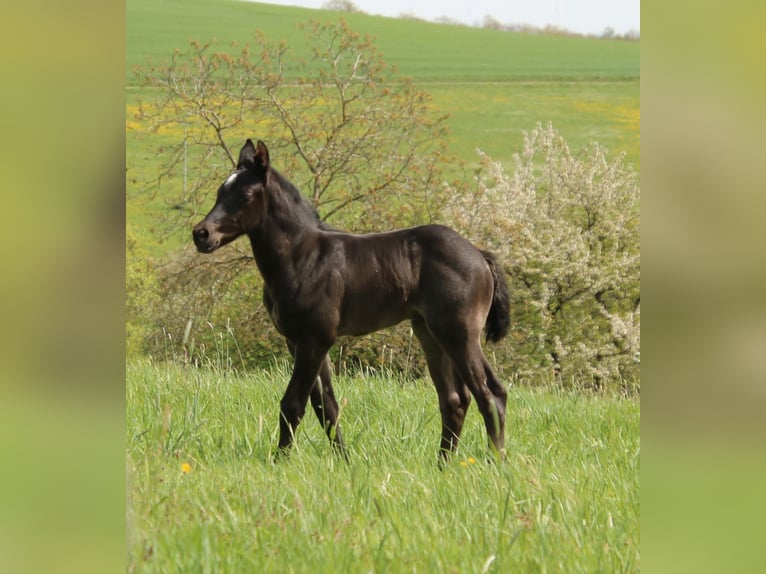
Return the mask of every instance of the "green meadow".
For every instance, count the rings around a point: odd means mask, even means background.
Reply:
[[[233,0],[127,0],[126,62],[129,77],[132,68],[150,58],[156,61],[167,56],[193,39],[202,40],[214,38],[223,46],[235,42],[243,44],[253,41],[255,31],[260,30],[270,37],[291,39],[296,37],[296,24],[311,19],[344,18],[355,31],[372,36],[390,64],[396,65],[403,74],[425,82],[485,82],[519,80],[606,80],[637,81],[639,74],[639,43],[622,41],[551,35],[511,33],[485,29],[437,24],[414,20],[288,7]],[[309,59],[310,55],[295,45],[296,57]]]
[[[248,373],[230,367],[231,357],[222,358],[221,364],[198,368],[177,360],[131,360],[126,367],[128,572],[636,572],[640,571],[639,490],[639,397],[616,394],[567,391],[544,385],[534,390],[510,385],[506,426],[507,456],[503,462],[489,460],[484,428],[475,405],[469,411],[459,452],[443,471],[436,465],[440,426],[436,394],[429,382],[389,372],[341,373],[334,386],[342,407],[341,425],[352,456],[348,465],[334,456],[310,408],[298,430],[294,452],[286,461],[271,462],[278,426],[278,404],[290,371],[283,364]],[[292,42],[296,58],[304,58],[298,21],[344,17],[354,31],[372,35],[385,60],[431,95],[434,113],[449,115],[450,149],[469,165],[478,164],[477,148],[514,170],[513,155],[521,150],[523,131],[551,121],[575,150],[593,139],[640,166],[639,42],[516,33],[226,0],[127,0],[126,150],[128,191],[127,218],[132,234],[150,254],[160,256],[178,246],[189,230],[167,239],[154,236],[153,225],[166,206],[162,188],[155,197],[143,196],[139,185],[157,167],[157,145],[182,136],[181,132],[149,133],[134,117],[138,99],[153,96],[134,85],[132,67],[165,60],[192,40],[216,39],[219,50],[254,42],[255,30]],[[243,132],[243,136],[269,140],[269,134]]]
[[[509,395],[506,461],[490,460],[483,424],[475,406],[469,410],[459,452],[443,470],[438,470],[436,454],[440,429],[436,392],[427,381],[406,379],[388,372],[338,377],[334,388],[342,406],[341,425],[350,450],[350,464],[334,456],[315,416],[309,411],[297,433],[295,447],[289,459],[271,462],[277,436],[279,397],[290,372],[283,366],[246,374],[218,369],[133,362],[127,368],[128,571],[134,572],[638,572],[640,568],[639,495],[639,402],[637,398],[511,387]]]

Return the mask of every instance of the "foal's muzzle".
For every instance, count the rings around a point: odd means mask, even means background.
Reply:
[[[211,242],[210,238],[210,234],[207,228],[203,224],[198,224],[193,230],[192,234],[193,236],[193,240],[198,251],[205,253],[209,253],[217,247],[217,242]]]

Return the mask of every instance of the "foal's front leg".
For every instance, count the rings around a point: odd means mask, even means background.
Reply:
[[[294,367],[292,375],[280,404],[280,433],[278,446],[279,452],[286,452],[292,443],[296,429],[305,412],[305,408],[310,394],[318,376],[320,368],[329,349],[329,345],[318,344],[315,340],[305,339],[296,342],[293,349],[294,361]]]
[[[335,450],[348,462],[348,456],[345,445],[338,423],[340,412],[339,406],[335,397],[332,385],[332,369],[328,358],[326,355],[320,367],[319,374],[310,392],[310,398],[312,406],[322,427],[325,431]],[[287,345],[291,356],[295,359],[295,345],[287,338]]]

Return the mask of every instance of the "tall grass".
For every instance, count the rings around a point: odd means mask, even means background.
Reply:
[[[459,453],[443,471],[437,470],[436,455],[440,425],[435,390],[424,380],[393,379],[384,373],[338,377],[335,388],[342,407],[341,424],[351,453],[350,465],[335,457],[313,414],[308,412],[298,431],[292,456],[275,464],[271,456],[277,437],[278,403],[289,373],[285,365],[254,373],[141,361],[127,366],[127,438],[129,562],[130,571],[195,572],[513,572],[634,572],[639,570],[639,399],[612,395],[576,394],[553,389],[510,388],[507,428],[507,459],[502,463],[490,462],[483,427],[475,406],[469,412]]]

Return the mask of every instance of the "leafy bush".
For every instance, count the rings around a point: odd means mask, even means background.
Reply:
[[[149,342],[155,323],[155,313],[161,297],[160,286],[155,271],[155,264],[151,259],[140,247],[132,229],[129,225],[126,230],[126,354],[129,358],[143,355],[150,350]]]
[[[516,156],[516,169],[511,176],[484,154],[472,189],[450,188],[451,199],[444,208],[443,219],[481,247],[494,251],[503,263],[510,279],[513,302],[511,335],[499,345],[486,349],[506,377],[530,384],[555,380],[564,385],[635,385],[640,379],[640,291],[639,190],[636,172],[619,157],[610,161],[604,148],[594,143],[574,155],[556,129],[538,126],[525,136],[523,151]],[[159,353],[172,341],[183,341],[183,356],[246,366],[262,365],[287,356],[284,343],[271,324],[261,303],[261,281],[246,244],[238,242],[215,254],[202,258],[189,247],[158,271],[163,303],[154,306],[157,322],[153,332],[162,331],[167,340],[154,339],[154,353]],[[379,367],[420,375],[424,373],[422,354],[407,325],[362,338],[342,338],[330,354],[336,368]],[[191,336],[184,332],[192,321]]]
[[[524,137],[524,150],[515,156],[516,170],[511,176],[482,153],[483,166],[476,175],[474,188],[466,193],[455,190],[444,216],[472,241],[498,254],[510,277],[513,300],[512,335],[499,354],[519,378],[530,381],[554,378],[566,384],[572,381],[600,386],[609,382],[638,381],[640,364],[640,283],[639,186],[636,172],[620,157],[610,161],[604,148],[594,142],[575,155],[552,125],[538,126]]]

